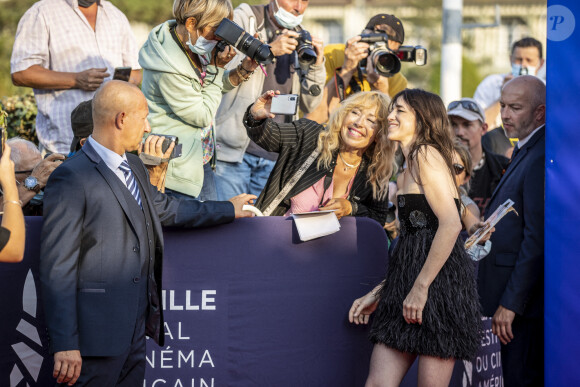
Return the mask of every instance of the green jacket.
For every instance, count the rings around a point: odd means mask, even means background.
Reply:
[[[173,38],[170,31],[176,24],[176,20],[170,20],[154,28],[139,53],[139,62],[143,70],[142,91],[147,99],[149,110],[149,120],[153,133],[172,135],[177,136],[183,147],[182,156],[169,162],[165,187],[195,197],[199,196],[203,183],[203,172],[201,130],[211,125],[222,98],[222,92],[230,91],[233,87],[229,80],[229,71],[209,64],[206,69],[207,75],[202,87],[199,77],[180,46]]]

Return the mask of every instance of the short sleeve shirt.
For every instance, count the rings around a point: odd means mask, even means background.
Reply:
[[[58,72],[79,72],[93,68],[106,68],[109,76],[105,81],[112,79],[115,67],[129,67],[139,70],[137,45],[128,21],[124,14],[108,1],[99,0],[95,30],[94,31],[78,7],[77,0],[43,0],[36,3],[22,16],[17,29],[11,60],[11,73],[22,71],[36,65]],[[73,137],[70,121],[70,113],[81,102],[91,99],[95,92],[77,89],[63,90],[34,90],[38,107],[37,122],[37,134],[41,144],[51,152],[68,153]]]

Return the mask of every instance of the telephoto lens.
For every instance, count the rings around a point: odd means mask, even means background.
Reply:
[[[220,23],[215,33],[215,35],[258,63],[263,64],[267,64],[272,63],[274,56],[268,45],[263,43],[246,32],[242,28],[232,21],[224,17]]]
[[[305,30],[299,31],[300,35],[297,39],[298,43],[296,50],[298,57],[299,61],[311,65],[315,63],[317,59],[317,55],[313,47],[312,43],[312,39],[310,33]]]

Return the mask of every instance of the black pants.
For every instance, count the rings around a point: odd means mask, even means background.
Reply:
[[[523,318],[516,316],[512,325],[512,330],[514,338],[511,342],[506,345],[501,345],[502,367],[504,382],[504,387],[533,386],[544,386],[544,343],[543,318],[533,319]]]
[[[145,315],[137,321],[131,344],[128,349],[118,356],[108,357],[104,357],[82,356],[82,361],[81,374],[75,386],[102,387],[117,386],[132,387],[143,386],[146,365],[145,352],[146,347],[145,330]],[[66,386],[66,384],[61,384],[61,386]]]

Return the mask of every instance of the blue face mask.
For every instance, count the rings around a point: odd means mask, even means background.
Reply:
[[[199,35],[195,45],[191,43],[191,34],[187,43],[190,50],[195,53],[201,56],[208,54],[210,54],[216,45],[217,44],[217,40],[206,40],[203,36]]]
[[[276,2],[278,9],[274,16],[279,25],[288,29],[293,29],[297,26],[302,23],[303,15],[296,16],[293,14],[280,7],[277,1]]]
[[[512,64],[512,75],[515,77],[522,75],[536,75],[537,67],[531,66],[526,67],[522,67],[522,65],[518,64]]]

